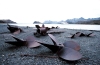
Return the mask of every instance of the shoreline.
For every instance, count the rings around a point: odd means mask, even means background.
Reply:
[[[54,27],[58,26],[60,28],[72,29],[85,30],[93,30],[100,31],[100,25],[89,25],[77,24],[45,24],[46,27],[50,27],[51,29],[52,25]],[[26,26],[30,27],[34,27],[35,29],[35,25],[39,25],[42,26],[42,24],[10,24],[12,25],[22,27],[28,27]],[[4,25],[6,25],[5,23]],[[2,24],[1,23],[1,25],[2,25]]]
[[[57,34],[53,34],[59,42],[60,43],[64,43],[66,41],[73,41],[77,42],[80,46],[81,48],[79,52],[81,53],[83,57],[81,57],[86,59],[77,60],[79,61],[77,62],[73,62],[71,63],[67,62],[55,57],[55,58],[42,57],[38,57],[32,56],[33,57],[27,56],[21,57],[21,55],[29,54],[30,55],[37,55],[52,56],[58,56],[53,54],[55,53],[53,53],[47,48],[42,45],[40,47],[36,48],[31,48],[31,49],[24,46],[22,47],[16,47],[12,45],[5,43],[5,41],[13,41],[11,40],[15,41],[14,40],[10,35],[12,34],[7,29],[6,27],[8,26],[0,26],[0,33],[4,32],[8,32],[6,33],[0,34],[0,64],[3,65],[26,65],[24,64],[29,65],[51,65],[49,64],[54,65],[58,65],[56,64],[63,65],[75,64],[80,65],[98,65],[100,64],[99,60],[100,62],[100,56],[99,58],[100,50],[100,32],[93,31],[93,33],[97,36],[89,37],[75,37],[74,39],[68,38],[66,37],[69,36],[71,32],[73,34],[77,32],[81,32],[86,33],[86,34],[92,32],[88,30],[84,30],[70,29],[63,28],[57,29],[53,29],[51,30],[60,31],[64,31],[64,33]],[[16,37],[24,39],[29,36],[34,36],[33,33],[37,30],[32,27],[28,28],[24,27],[19,27],[25,31],[26,32],[15,35]],[[51,40],[48,36],[43,36],[39,37],[35,37],[37,41],[38,40],[45,43],[49,44],[53,44]]]

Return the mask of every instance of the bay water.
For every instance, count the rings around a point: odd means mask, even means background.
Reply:
[[[88,30],[99,30],[100,32],[100,25],[95,25],[83,24],[45,24],[44,23],[45,27],[50,27],[50,29],[53,25],[53,27],[57,27],[58,26],[60,28],[75,29]],[[10,24],[13,25],[26,27],[27,26],[31,27],[35,27],[35,25],[39,25],[42,26],[42,24],[36,24],[24,23],[25,24],[22,23],[18,24],[20,23],[16,24]]]

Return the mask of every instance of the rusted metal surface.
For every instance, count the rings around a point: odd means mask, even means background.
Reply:
[[[67,41],[62,44],[66,47],[67,47],[71,48],[75,50],[80,50],[80,48],[79,44],[73,41]]]
[[[48,48],[55,53],[61,58],[65,60],[74,61],[78,60],[82,58],[82,56],[77,50],[81,49],[80,48],[80,46],[76,43],[72,41],[69,41],[62,44],[57,42],[57,41],[53,35],[52,34],[48,34],[53,42],[55,44],[53,45],[47,44],[39,42],[40,43]]]
[[[73,35],[68,37],[72,38],[79,37],[87,36],[85,37],[90,37],[95,36],[93,33],[93,32],[86,34],[79,32],[74,33],[76,34],[71,34]]]
[[[65,46],[63,44],[59,43],[58,42],[52,34],[48,34],[52,41],[53,41],[54,45],[59,46]]]
[[[84,36],[84,34],[80,32],[77,32],[71,36],[71,38],[80,37],[80,36]]]
[[[8,24],[6,24],[10,27],[7,27],[10,32],[14,34],[20,34],[18,33],[22,32],[24,31],[20,29],[20,28],[12,26]]]
[[[37,32],[41,34],[42,35],[46,35],[47,33],[47,29],[45,28],[40,28],[36,30],[38,31]]]
[[[13,35],[11,35],[15,40],[19,41],[23,41],[25,40],[17,38]]]
[[[16,46],[26,46],[30,48],[35,47],[37,47],[41,45],[39,43],[35,41],[34,37],[30,36],[32,37],[29,37],[25,40],[17,38],[15,36],[11,36],[17,41],[8,41],[4,43],[8,43]]]
[[[33,36],[28,37],[26,38],[27,46],[30,47],[36,47],[40,46],[40,43],[37,42]]]
[[[40,42],[38,42],[50,49],[52,52],[57,53],[58,52],[61,47],[62,49],[62,46],[59,46],[48,44]]]
[[[85,36],[84,35],[84,34],[80,32],[76,32],[75,37]]]
[[[93,32],[90,33],[85,36],[90,37],[95,36],[95,34],[93,34]]]
[[[36,33],[34,33],[34,35],[41,34],[39,35],[45,36],[46,35],[48,30],[50,30],[50,28],[46,27],[45,27],[44,23],[41,28],[39,25],[35,25],[36,29],[37,27]]]
[[[82,55],[77,51],[71,48],[65,47],[64,46],[61,50],[60,49],[58,53],[57,53],[59,57],[60,57],[65,60],[74,61],[78,60],[82,58]]]
[[[43,23],[41,28],[39,25],[35,25],[35,26],[37,29],[35,33],[33,34],[36,36],[41,36],[39,35],[44,36],[48,34],[52,34],[56,33],[60,34],[58,33],[63,33],[63,31],[53,31],[49,32],[47,31],[54,28],[45,27],[45,25]],[[57,30],[58,27],[59,26],[55,27]]]

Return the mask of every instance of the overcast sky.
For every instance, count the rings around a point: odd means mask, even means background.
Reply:
[[[85,18],[93,18],[100,17],[100,0],[0,0],[0,19],[10,19],[18,23],[33,23],[34,21],[38,21],[42,22],[46,20],[50,20],[57,21],[69,19],[74,18],[84,17]]]

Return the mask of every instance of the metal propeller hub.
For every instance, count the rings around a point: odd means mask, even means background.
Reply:
[[[77,50],[81,49],[80,48],[80,47],[76,42],[70,41],[66,41],[65,43],[61,44],[59,44],[55,37],[51,34],[48,34],[51,40],[53,41],[54,45],[42,43],[40,41],[40,43],[48,48],[53,52],[54,52],[61,58],[65,60],[74,61],[78,60],[82,58],[82,56]]]

